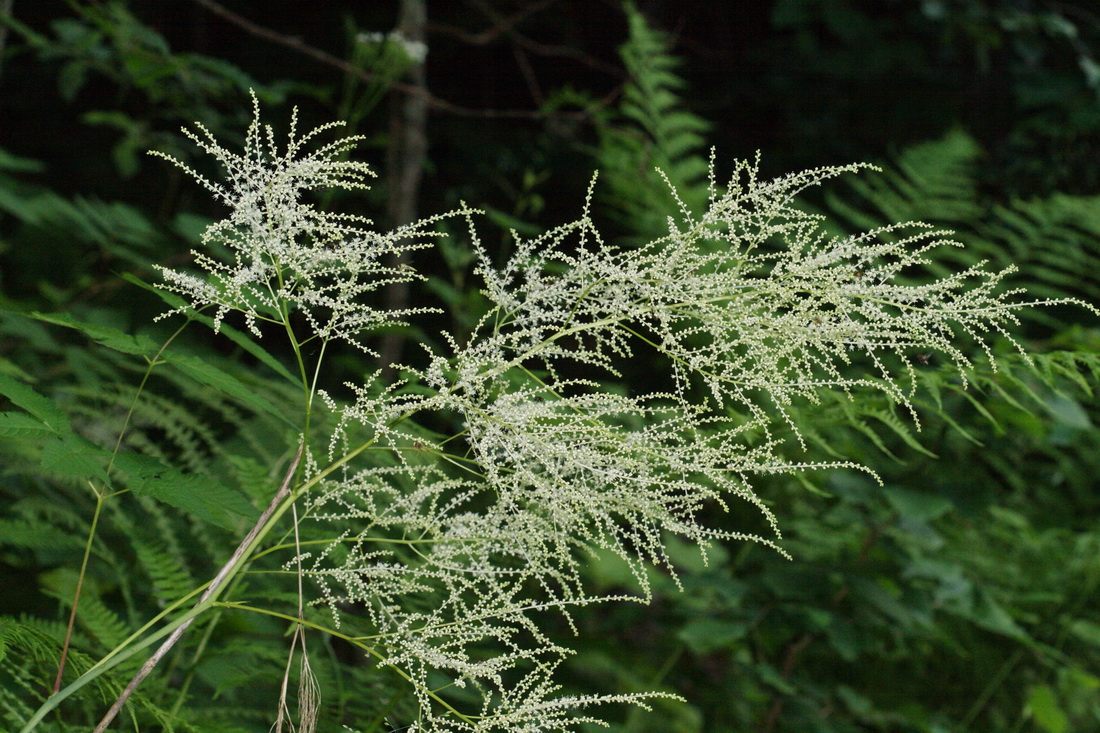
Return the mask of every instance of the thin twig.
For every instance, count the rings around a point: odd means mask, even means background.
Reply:
[[[294,50],[318,61],[369,82],[376,79],[376,75],[322,50],[309,45],[297,37],[285,35],[259,25],[224,7],[214,0],[192,0],[196,3],[249,33]],[[590,116],[585,112],[563,112],[545,113],[539,110],[493,109],[475,109],[452,103],[432,95],[426,88],[419,87],[414,83],[394,82],[389,85],[393,90],[409,95],[423,98],[428,106],[434,109],[458,116],[504,119],[544,119],[550,116],[582,119]]]
[[[526,7],[510,17],[503,16],[484,0],[467,0],[467,4],[471,5],[493,22],[493,26],[476,34],[467,32],[452,26],[430,24],[429,28],[454,36],[472,45],[485,46],[495,41],[502,35],[507,36],[513,44],[538,56],[547,57],[567,58],[615,77],[622,77],[624,72],[621,68],[571,46],[543,43],[532,39],[519,32],[516,28],[523,19],[527,16],[541,10],[556,1],[537,3]]]
[[[85,547],[84,553],[74,592],[72,605],[62,646],[57,673],[53,687],[53,693],[57,693],[61,688],[63,678],[80,599],[90,557],[94,538],[107,490],[106,486],[96,489],[93,483],[92,488],[96,495],[96,506],[89,531],[89,537]]]
[[[305,442],[299,444],[297,452],[278,491],[270,503],[228,561],[218,572],[198,601],[196,606],[202,605],[213,595],[243,556],[280,503],[290,494],[290,485],[302,456]],[[94,733],[104,733],[122,707],[137,688],[179,639],[194,620],[194,616],[176,629],[147,661],[143,665],[96,727]]]
[[[502,35],[512,31],[514,27],[531,15],[540,12],[547,7],[557,2],[557,0],[543,0],[527,4],[510,17],[504,18],[498,14],[494,17],[485,11],[484,5],[477,9],[488,15],[495,25],[476,33],[469,32],[452,26],[432,25],[430,27],[458,37],[465,42],[474,45],[482,46],[490,44]],[[467,0],[466,5],[474,4]]]

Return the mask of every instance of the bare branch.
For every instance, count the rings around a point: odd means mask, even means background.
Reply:
[[[369,82],[376,79],[376,75],[344,60],[306,43],[298,37],[282,34],[257,24],[223,6],[214,0],[192,0],[196,3],[249,33],[294,50],[322,63]],[[538,120],[552,117],[584,120],[590,115],[585,111],[545,113],[539,110],[499,109],[477,109],[455,104],[432,95],[426,88],[419,87],[414,83],[393,82],[390,88],[404,94],[422,97],[430,108],[456,116],[475,117],[490,119],[521,119]]]

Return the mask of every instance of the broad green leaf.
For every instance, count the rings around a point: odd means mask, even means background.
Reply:
[[[787,695],[794,695],[798,694],[798,689],[793,685],[773,667],[767,664],[757,664],[754,668],[762,681],[778,690],[778,691]]]
[[[1084,619],[1077,619],[1070,624],[1069,629],[1072,634],[1087,643],[1100,648],[1100,625]]]
[[[252,519],[258,516],[259,511],[239,493],[221,484],[211,477],[197,474],[185,474],[152,457],[129,452],[120,452],[115,458],[115,466],[127,477],[127,484],[135,495],[149,497],[187,512],[200,519],[233,530],[239,517]]]
[[[968,615],[975,623],[986,629],[1017,640],[1026,644],[1034,644],[1033,640],[1028,635],[1015,621],[1009,613],[987,593],[981,591],[978,595],[973,609]]]
[[[18,437],[39,436],[43,434],[56,434],[50,426],[30,415],[20,412],[2,412],[0,416],[0,436]]]
[[[5,374],[0,374],[0,395],[5,396],[14,403],[36,417],[54,432],[59,433],[70,433],[71,429],[68,418],[57,406],[53,401],[37,392],[28,386]]]
[[[837,652],[844,661],[849,662],[855,661],[866,646],[866,639],[847,620],[841,619],[825,629],[825,634],[831,648]]]
[[[699,655],[705,655],[731,647],[736,642],[747,634],[749,630],[749,624],[745,623],[723,621],[717,619],[701,618],[689,621],[676,634],[677,638],[685,644],[692,653]]]
[[[847,685],[840,684],[836,688],[837,697],[841,699],[849,710],[859,719],[867,719],[874,714],[874,704],[866,697],[860,694]]]
[[[93,477],[105,482],[109,479],[105,470],[110,453],[82,438],[73,434],[69,434],[62,437],[53,436],[44,444],[41,457],[43,469],[59,475],[87,478]]]
[[[1040,728],[1048,733],[1063,733],[1068,730],[1069,724],[1068,718],[1061,708],[1053,690],[1049,685],[1040,684],[1032,686],[1028,695],[1027,706],[1036,723]]]
[[[1086,692],[1093,692],[1100,689],[1100,678],[1081,669],[1077,668],[1069,668],[1069,680],[1072,685]]]
[[[113,350],[128,354],[150,356],[156,352],[159,347],[156,343],[147,337],[131,335],[109,326],[98,325],[80,321],[67,314],[62,313],[48,314],[35,312],[30,316],[41,321],[74,329],[84,333],[98,343]]]
[[[1092,423],[1087,413],[1078,402],[1064,395],[1055,394],[1048,397],[1043,405],[1057,422],[1076,430],[1088,430],[1092,428]]]
[[[904,518],[926,522],[936,519],[950,510],[953,506],[952,502],[941,496],[935,494],[894,487],[886,487],[883,492],[890,503]]]

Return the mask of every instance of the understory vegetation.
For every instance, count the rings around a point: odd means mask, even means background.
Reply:
[[[296,80],[290,63],[269,83],[245,63],[175,50],[133,3],[71,1],[40,26],[9,16],[3,74],[41,74],[73,109],[105,89],[117,90],[117,107],[84,109],[78,122],[104,171],[102,189],[77,188],[13,136],[0,154],[0,731],[290,731],[800,731],[825,732],[1100,731],[1100,408],[1100,195],[1042,189],[1036,165],[987,148],[977,132],[955,123],[861,162],[770,173],[769,157],[715,139],[672,38],[632,3],[616,4],[619,87],[611,96],[567,83],[540,95],[541,126],[507,141],[456,127],[449,144],[476,142],[477,156],[442,145],[417,159],[414,108],[382,100],[428,98],[417,71],[426,51],[413,32],[364,33],[349,14],[344,76],[332,84]],[[1003,18],[977,1],[925,13],[921,22],[993,27],[1019,42],[1070,37],[1053,10]],[[858,3],[775,3],[772,23],[812,47],[819,29],[871,23]],[[398,206],[402,169],[445,172],[466,162],[471,177]],[[1093,84],[1087,32],[1073,33],[1081,84]],[[997,184],[1010,171],[1030,172],[1025,192]],[[1012,141],[1033,141],[1043,127],[1033,120]]]

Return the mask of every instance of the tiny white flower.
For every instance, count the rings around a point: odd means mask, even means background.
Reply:
[[[399,30],[384,34],[379,32],[360,32],[356,37],[356,42],[365,45],[378,45],[390,42],[400,49],[411,63],[418,64],[424,63],[428,52],[428,45],[422,41],[418,41],[406,38]]]
[[[258,101],[253,93],[254,118],[246,137],[245,149],[239,155],[222,147],[200,123],[197,134],[185,129],[185,134],[223,166],[226,181],[215,184],[173,157],[154,152],[189,172],[230,209],[228,217],[208,227],[202,238],[203,245],[219,245],[231,252],[232,260],[226,263],[202,251],[194,251],[195,264],[207,277],[161,267],[166,289],[184,296],[193,308],[215,306],[215,329],[230,312],[240,311],[250,332],[262,337],[259,322],[284,323],[291,310],[301,311],[313,333],[324,339],[342,339],[363,348],[358,334],[427,310],[421,307],[388,312],[369,305],[363,296],[388,285],[422,279],[412,267],[394,264],[394,255],[430,246],[432,218],[388,232],[372,231],[369,219],[354,215],[324,212],[301,200],[304,192],[333,188],[364,189],[375,174],[366,163],[343,159],[363,137],[351,136],[310,149],[306,145],[336,124],[324,125],[299,138],[295,133],[297,110],[293,112],[288,139],[282,150],[276,145],[272,128],[260,124]]]

